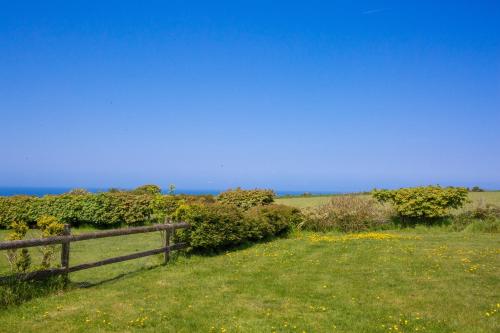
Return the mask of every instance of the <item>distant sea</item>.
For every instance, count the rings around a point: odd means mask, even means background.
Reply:
[[[42,197],[41,196],[52,194],[52,195],[66,193],[75,187],[0,187],[0,196],[27,195]],[[183,194],[198,195],[207,194],[216,195],[225,190],[203,189],[176,189],[175,194]],[[275,191],[278,196],[293,195],[301,195],[306,192],[310,194],[315,195],[337,194],[341,192],[329,191],[281,191]],[[110,188],[84,188],[88,191],[94,193],[107,191]],[[122,190],[131,190],[126,188],[125,188]]]

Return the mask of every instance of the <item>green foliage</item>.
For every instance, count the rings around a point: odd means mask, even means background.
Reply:
[[[192,226],[179,232],[179,239],[182,241],[187,241],[193,249],[218,249],[238,244],[251,237],[251,230],[243,216],[242,211],[233,205],[216,203],[207,205],[197,203],[189,205],[181,205],[174,216],[178,220],[187,222]]]
[[[45,215],[54,216],[63,223],[67,223],[74,226],[86,224],[102,227],[125,225],[137,225],[157,221],[156,218],[163,218],[165,214],[172,213],[178,207],[168,208],[175,204],[176,199],[163,198],[162,194],[138,194],[134,192],[106,192],[94,194],[87,193],[52,195],[48,195],[41,198],[25,196],[0,197],[0,227],[8,227],[14,220],[30,225],[35,225],[37,220]],[[166,212],[159,211],[167,206]]]
[[[182,197],[178,196],[170,195],[155,195],[150,204],[153,214],[155,220],[160,221],[164,221],[165,217],[172,216],[181,204],[185,203],[185,201]]]
[[[135,194],[147,194],[154,195],[161,194],[161,189],[160,187],[156,185],[148,184],[149,185],[144,185],[140,186],[133,190],[131,192]]]
[[[415,223],[426,222],[432,223],[436,221],[450,216],[451,209],[461,208],[467,201],[467,189],[458,187],[452,187],[444,188],[437,186],[428,186],[426,187],[404,188],[397,190],[374,190],[371,195],[380,202],[388,202],[392,204],[399,217],[405,222]]]
[[[65,285],[65,281],[63,276],[54,276],[41,280],[30,280],[20,281],[14,277],[0,283],[0,308],[4,308],[13,305],[17,305],[34,298],[52,294],[63,289]]]
[[[16,249],[7,250],[7,260],[9,261],[12,273],[22,273],[30,270],[32,262],[31,256],[27,248],[22,248],[20,252]],[[37,227],[40,233],[40,236],[44,238],[61,235],[64,229],[64,225],[56,218],[52,216],[41,216],[37,222]],[[40,268],[45,269],[50,268],[55,253],[58,246],[56,245],[49,245],[39,247],[41,254],[41,261]],[[29,229],[26,223],[22,222],[13,222],[10,226],[11,231],[7,237],[7,240],[23,240]]]
[[[478,186],[475,186],[471,188],[470,191],[473,192],[484,192],[484,190]]]
[[[266,205],[270,204],[274,202],[275,193],[271,190],[256,189],[252,190],[244,190],[240,188],[235,189],[231,189],[225,192],[220,193],[217,199],[218,202],[226,204],[234,205],[243,209],[246,210],[252,207],[262,205]]]
[[[247,219],[249,226],[253,231],[253,238],[260,239],[282,234],[290,230],[290,228],[300,225],[303,221],[303,216],[300,210],[293,207],[283,205],[271,204],[273,205],[256,206],[245,212],[245,218]]]
[[[10,249],[6,251],[6,256],[11,268],[11,272],[15,273],[19,273],[26,272],[29,268],[31,264],[31,257],[27,248],[23,248],[20,252],[16,249]],[[10,225],[11,233],[7,236],[7,240],[11,241],[18,240],[22,240],[25,236],[28,230],[28,226],[21,222],[15,221]]]
[[[64,225],[58,219],[53,216],[42,216],[37,222],[37,227],[41,232],[41,236],[44,238],[55,236],[62,235],[64,229]],[[58,245],[48,245],[40,247],[40,249],[42,256],[41,264],[40,265],[42,269],[47,269],[51,267],[51,263],[54,258]]]
[[[464,230],[466,232],[472,232],[493,233],[500,233],[500,219],[488,219],[486,220],[474,220],[465,227]]]
[[[179,231],[180,239],[189,243],[192,248],[198,250],[216,250],[239,244],[248,241],[266,238],[287,232],[293,225],[298,225],[302,220],[302,215],[299,209],[281,205],[274,205],[256,206],[246,211],[234,205],[219,202],[207,204],[199,203],[185,204],[181,205],[176,212],[174,219],[190,223],[191,228]]]
[[[305,211],[307,217],[300,226],[303,229],[323,232],[328,231],[357,232],[374,229],[379,229],[390,224],[390,218],[391,212],[387,207],[382,205],[371,199],[357,195],[347,195],[345,196],[335,196],[327,203],[317,207],[311,208]]]
[[[489,203],[479,202],[472,207],[456,215],[451,218],[451,230],[460,231],[467,230],[465,231],[494,232],[500,232],[500,206]]]

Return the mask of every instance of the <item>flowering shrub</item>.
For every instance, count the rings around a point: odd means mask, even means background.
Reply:
[[[62,235],[64,230],[64,225],[56,218],[52,216],[42,216],[37,222],[37,226],[41,233],[43,238],[55,236]],[[41,268],[45,269],[49,268],[54,257],[55,252],[58,245],[47,245],[39,248],[42,254]]]
[[[11,271],[15,273],[22,272],[26,272],[29,268],[31,264],[31,257],[27,248],[23,248],[19,253],[17,249],[10,249],[6,251],[7,259],[10,265]],[[7,240],[11,241],[18,240],[22,240],[25,236],[28,230],[28,226],[24,223],[15,221],[11,225],[11,233],[7,236]]]
[[[30,268],[32,263],[31,256],[27,248],[22,248],[19,253],[17,249],[7,250],[7,258],[13,273],[20,273],[27,272]],[[46,238],[63,234],[64,226],[59,220],[52,216],[42,216],[37,222],[37,228],[41,233],[41,237]],[[7,237],[7,240],[23,240],[29,229],[25,223],[21,222],[13,222],[10,226],[11,231]],[[40,266],[43,269],[49,268],[55,253],[57,245],[49,245],[40,247],[42,258]]]

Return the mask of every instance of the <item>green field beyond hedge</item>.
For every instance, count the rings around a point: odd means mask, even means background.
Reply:
[[[39,298],[0,311],[0,331],[5,332],[160,332],[442,332],[498,332],[500,327],[500,266],[499,235],[454,233],[418,228],[413,231],[351,234],[323,233],[305,233],[232,251],[215,256],[195,256],[179,258],[167,266],[157,266],[161,258],[153,257],[112,265],[72,274],[72,288],[67,291]],[[71,260],[74,264],[158,246],[159,234],[144,234],[74,243]],[[6,265],[3,257],[0,265]]]

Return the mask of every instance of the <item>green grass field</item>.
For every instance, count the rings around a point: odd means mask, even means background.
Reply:
[[[368,239],[348,238],[344,235],[306,233],[255,245],[214,256],[179,257],[167,266],[159,266],[160,257],[153,257],[87,270],[71,275],[72,287],[67,291],[38,298],[0,311],[0,332],[133,332],[417,332],[498,332],[500,328],[500,240],[498,235],[456,233],[418,230],[390,232],[395,238],[382,240],[378,233]],[[72,243],[71,262],[75,264],[160,246],[160,235],[155,233]],[[3,257],[0,266],[5,267],[6,263]]]
[[[297,207],[302,208],[318,206],[327,202],[330,200],[331,196],[313,196],[311,197],[300,197],[284,198],[280,198],[276,200],[279,203],[283,204]],[[500,205],[500,190],[495,192],[473,192],[469,193],[469,197],[472,202],[476,202],[483,201],[486,203],[491,203],[495,204]]]

